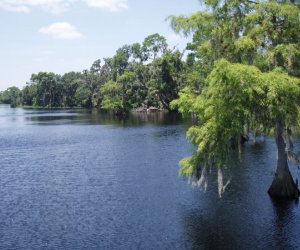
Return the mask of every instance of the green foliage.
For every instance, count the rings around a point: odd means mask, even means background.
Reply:
[[[37,89],[37,85],[35,84],[27,83],[25,87],[23,88],[22,93],[23,100],[23,104],[29,106],[33,106],[35,102],[36,104]]]
[[[35,97],[35,102],[32,104],[35,106],[49,107],[50,108],[58,106],[58,102],[57,99],[58,95],[57,82],[57,78],[55,74],[51,72],[52,73],[44,72],[40,72],[37,74],[32,74],[31,79],[32,84],[35,84],[37,89],[37,94]]]
[[[88,108],[92,106],[91,94],[91,90],[86,86],[83,85],[76,89],[76,91],[74,97],[75,101],[78,105],[82,107],[86,107]]]
[[[142,50],[143,51],[145,60],[154,59],[158,56],[159,53],[164,54],[167,50],[168,45],[167,44],[165,37],[162,36],[157,33],[155,33],[145,38],[143,43]]]
[[[202,41],[206,41],[211,31],[214,27],[213,15],[211,13],[205,12],[197,12],[188,17],[186,16],[170,16],[165,20],[169,21],[174,31],[178,33],[181,32],[186,36],[197,33],[197,35],[200,35]]]
[[[157,96],[158,100],[165,109],[170,109],[170,105],[171,101],[172,101],[178,97],[178,93],[181,88],[184,87],[186,80],[185,65],[181,59],[182,55],[179,51],[172,52],[168,51],[161,57],[152,62],[153,68],[152,81],[149,81],[149,85],[152,92]]]
[[[122,87],[122,107],[127,110],[128,110],[142,106],[145,99],[147,93],[145,85],[138,79],[137,74],[137,73],[129,71],[128,71],[123,74],[123,75],[118,77],[117,81]]]
[[[203,3],[208,7],[206,11],[197,12],[189,16],[172,16],[168,18],[175,32],[193,36],[193,40],[186,48],[191,51],[188,57],[188,63],[191,67],[187,74],[187,80],[188,86],[181,90],[178,99],[173,101],[171,106],[178,109],[182,114],[192,114],[198,118],[197,124],[188,129],[187,136],[191,143],[197,147],[196,153],[192,157],[184,159],[180,163],[182,175],[195,176],[201,167],[209,165],[222,165],[226,163],[232,153],[237,153],[241,141],[241,137],[251,130],[269,132],[280,122],[284,121],[286,127],[290,128],[296,125],[299,114],[299,78],[291,77],[300,75],[299,65],[300,29],[299,8],[290,3],[271,1],[264,1],[260,2],[235,0],[226,1],[208,0]]]
[[[267,59],[268,64],[273,68],[275,66],[281,66],[288,72],[294,75],[300,75],[299,65],[300,57],[300,50],[296,44],[286,44],[288,45],[282,44],[280,44],[269,50],[268,54],[266,59]]]
[[[179,174],[185,176],[189,176],[191,177],[197,175],[198,170],[198,166],[199,162],[197,159],[196,155],[192,155],[194,156],[184,158],[179,162],[180,170]]]
[[[0,103],[6,104],[10,104],[13,107],[19,106],[20,105],[22,101],[21,100],[22,98],[20,89],[16,87],[9,87],[8,89],[2,92],[0,92]]]
[[[253,11],[245,17],[245,34],[254,41],[257,55],[265,59],[270,69],[277,67],[283,67],[288,72],[293,75],[298,76],[300,75],[299,66],[300,56],[299,52],[300,44],[300,26],[299,9],[296,5],[289,3],[282,3],[274,1],[265,1],[267,2],[262,2],[254,6]]]
[[[198,124],[192,127],[188,130],[187,135],[191,143],[197,146],[197,160],[204,165],[213,164],[220,165],[225,164],[230,154],[237,151],[241,135],[245,134],[245,128],[247,125],[254,129],[261,128],[265,131],[269,131],[273,128],[275,123],[280,120],[284,120],[289,127],[296,125],[299,116],[300,94],[300,79],[292,77],[280,69],[275,69],[271,72],[264,73],[254,66],[238,64],[232,64],[223,59],[216,62],[213,70],[209,75],[207,79],[208,85],[204,87],[200,95],[195,95],[188,86],[180,94],[180,98],[174,101],[172,105],[178,106],[180,111],[186,113],[195,113],[198,118]],[[181,173],[188,175],[196,174],[190,172],[192,168],[190,162],[195,159],[191,158],[181,162],[182,169]]]
[[[156,33],[146,37],[142,44],[136,43],[129,45],[125,45],[116,50],[115,54],[111,57],[96,60],[92,64],[89,70],[87,69],[80,72],[67,72],[61,76],[51,72],[39,72],[32,75],[30,81],[22,90],[20,94],[20,98],[16,99],[18,104],[47,108],[62,107],[75,107],[94,108],[117,109],[121,108],[127,111],[134,108],[154,106],[158,108],[169,108],[169,103],[178,96],[178,92],[186,83],[186,64],[182,59],[183,53],[176,51],[171,51],[168,47],[165,37]],[[11,90],[7,90],[1,94],[0,101],[10,103],[11,101],[7,94]]]
[[[129,45],[124,45],[124,46],[120,48],[117,50],[115,55],[112,60],[113,79],[111,80],[116,81],[117,77],[123,74],[129,63],[128,61],[130,57],[130,53],[131,49]]]
[[[195,100],[197,95],[195,94],[190,86],[186,86],[186,87],[182,89],[179,93],[179,98],[176,99],[171,102],[170,105],[171,109],[176,109],[182,114],[185,116],[194,112],[194,100]]]
[[[77,98],[75,98],[76,93],[78,88],[82,85],[83,85],[83,81],[81,73],[77,72],[69,72],[65,74],[60,78],[60,85],[62,89],[63,95],[61,106],[72,107],[77,106],[81,106],[82,101],[83,99],[79,97],[79,92],[81,91],[78,91],[77,96]],[[78,100],[78,102],[75,101]]]
[[[99,73],[100,73],[101,69],[101,60],[99,59],[95,61],[92,65],[90,71],[92,74]]]
[[[100,94],[102,98],[101,104],[101,108],[109,110],[114,110],[121,109],[122,107],[122,86],[117,83],[113,81],[110,81],[106,83],[100,88]]]
[[[134,60],[139,59],[139,62],[143,62],[143,61],[147,60],[146,56],[141,45],[142,44],[136,43],[135,43],[131,45],[131,56],[132,56]]]
[[[285,72],[281,69],[277,68],[272,71],[273,72],[264,73],[262,77],[262,81],[264,85],[264,89],[266,96],[266,108],[268,115],[268,120],[267,124],[271,123],[270,127],[274,126],[274,123],[279,120],[283,120],[286,122],[286,126],[291,127],[297,125],[298,118],[299,114],[300,96],[300,79],[290,76]]]
[[[225,161],[231,147],[237,144],[241,134],[243,134],[244,130],[245,121],[251,119],[251,100],[258,96],[260,91],[259,84],[259,70],[255,67],[236,64],[231,64],[227,61],[221,60],[215,64],[215,68],[208,77],[208,86],[204,87],[201,94],[197,96],[193,103],[192,109],[197,115],[199,121],[198,125],[190,128],[187,134],[188,138],[193,144],[198,145],[197,153],[202,156],[199,158],[206,161],[214,161],[222,163]]]

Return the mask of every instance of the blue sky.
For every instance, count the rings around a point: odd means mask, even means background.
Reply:
[[[154,33],[159,33],[167,38],[171,46],[178,45],[179,48],[183,48],[186,40],[174,34],[165,19],[169,15],[190,14],[200,9],[200,3],[196,0],[66,0],[0,0],[0,30],[1,34],[0,45],[0,91],[10,86],[22,87],[29,81],[31,74],[41,71],[49,71],[61,74],[70,71],[80,71],[89,68],[95,59],[112,56],[117,49],[125,44],[131,44],[135,42],[142,42],[145,37]]]

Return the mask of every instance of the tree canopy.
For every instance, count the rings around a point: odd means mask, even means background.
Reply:
[[[190,177],[197,176],[202,167],[208,165],[224,166],[229,158],[232,151],[238,152],[244,139],[248,137],[249,132],[274,132],[277,145],[277,164],[274,179],[269,192],[273,196],[294,198],[299,196],[299,191],[294,182],[288,169],[285,138],[287,130],[291,130],[298,124],[300,93],[299,66],[300,30],[299,7],[290,2],[269,0],[270,1],[255,1],[233,0],[225,1],[211,0],[203,2],[207,7],[206,11],[197,12],[190,16],[168,17],[175,32],[193,35],[193,41],[187,46],[191,52],[189,58],[193,68],[187,77],[189,84],[179,94],[179,99],[173,101],[172,106],[177,108],[181,113],[191,113],[197,116],[197,124],[189,129],[187,133],[188,138],[197,148],[194,155],[181,161],[181,173]]]
[[[185,62],[182,58],[183,53],[178,50],[169,48],[165,37],[156,33],[146,37],[142,43],[134,43],[130,45],[124,45],[120,48],[116,50],[115,54],[111,57],[95,60],[89,69],[84,70],[81,72],[68,72],[63,75],[59,75],[52,72],[40,72],[32,74],[31,79],[22,90],[19,91],[18,98],[14,102],[15,106],[22,105],[48,108],[63,107],[73,107],[96,108],[111,110],[116,110],[120,109],[126,111],[133,109],[155,106],[156,108],[169,109],[169,105],[171,101],[178,97],[178,92],[185,83],[184,78]],[[3,91],[0,101],[6,103],[12,103],[14,99],[6,97],[11,90]]]

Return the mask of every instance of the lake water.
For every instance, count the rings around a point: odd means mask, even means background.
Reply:
[[[267,190],[272,180],[275,162],[275,146],[271,137],[256,145],[247,145],[241,157],[241,161],[229,170],[224,171],[224,185],[229,177],[231,181],[221,199],[218,193],[217,170],[211,170],[208,179],[208,187],[206,192],[192,187],[186,179],[178,177],[178,160],[191,154],[192,150],[185,137],[187,124],[176,115],[168,114],[134,115],[125,120],[119,120],[96,111],[66,110],[47,111],[24,109],[10,109],[9,106],[1,105],[0,113],[0,249],[202,249],[300,249],[300,208],[297,202],[275,203],[267,195]],[[299,178],[299,170],[293,166],[293,176]],[[299,150],[300,144],[296,140],[295,146]]]

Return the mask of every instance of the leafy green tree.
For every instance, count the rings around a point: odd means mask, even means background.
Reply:
[[[179,94],[180,98],[172,103],[181,111],[196,114],[198,119],[198,124],[189,129],[188,136],[191,142],[197,146],[197,151],[193,157],[184,159],[181,163],[181,173],[190,176],[197,176],[202,166],[213,165],[222,166],[228,159],[232,150],[240,148],[243,137],[250,130],[262,129],[266,132],[274,131],[277,145],[277,159],[276,170],[273,182],[269,190],[269,194],[274,197],[295,198],[299,196],[299,191],[291,176],[288,167],[286,145],[284,138],[285,132],[292,129],[297,123],[299,104],[299,78],[293,78],[287,74],[298,76],[297,67],[299,60],[298,53],[300,37],[299,29],[300,24],[298,7],[290,3],[271,1],[262,2],[233,0],[224,2],[218,1],[207,1],[208,11],[197,12],[189,17],[170,17],[171,24],[176,32],[193,33],[193,42],[187,46],[192,51],[189,63],[193,65],[195,70],[190,71],[188,78],[189,85]],[[228,60],[219,60],[221,57]]]
[[[131,79],[131,81],[127,81],[125,90],[125,94],[127,97],[129,106],[127,107],[134,108],[143,107],[147,106],[149,96],[148,95],[148,83],[151,77],[150,66],[145,64],[141,62],[132,62],[128,67],[126,71],[121,77],[124,75],[131,74],[132,77],[126,77],[127,79]]]
[[[120,94],[122,98],[120,109],[128,111],[135,108],[149,106],[164,107],[168,108],[171,100],[177,97],[179,89],[186,84],[184,68],[185,63],[182,60],[182,53],[175,51],[170,51],[164,37],[158,34],[154,34],[145,38],[143,44],[135,43],[131,45],[125,45],[118,49],[113,57],[104,58],[94,61],[90,68],[81,72],[67,72],[61,76],[50,72],[41,72],[31,75],[31,81],[22,89],[23,105],[53,108],[51,107],[78,107],[91,108],[103,106],[103,98],[106,94],[102,95],[100,89],[107,83],[111,81],[121,86],[121,90]],[[115,108],[114,103],[111,107]],[[108,107],[106,99],[106,107]]]
[[[21,105],[22,101],[21,100],[21,93],[20,89],[14,86],[15,87],[10,87],[4,91],[0,93],[0,103],[9,104],[12,106],[10,107],[15,107]]]
[[[60,82],[63,93],[63,98],[62,105],[66,107],[82,106],[81,105],[82,101],[79,97],[80,100],[77,104],[76,101],[75,95],[78,88],[83,84],[82,75],[81,73],[77,72],[69,72],[65,74],[60,78]]]
[[[300,7],[287,1],[264,1],[255,5],[254,10],[246,18],[245,33],[238,39],[236,43],[238,47],[243,53],[244,57],[251,52],[250,63],[251,61],[258,66],[260,66],[262,57],[267,68],[261,68],[264,70],[271,70],[276,67],[280,67],[290,74],[296,76],[300,76],[299,64],[300,62],[300,26],[299,11]]]
[[[106,78],[101,74],[101,68],[99,60],[93,64],[92,69],[91,71],[85,70],[84,70],[82,75],[83,85],[89,89],[90,96],[89,97],[89,101],[87,102],[85,107],[89,108],[93,107],[97,107],[99,103],[99,98],[98,94],[99,88],[106,82],[104,82]],[[94,66],[95,68],[95,64],[99,65],[97,66],[98,70],[93,69]]]
[[[115,81],[116,81],[117,77],[121,75],[125,72],[125,70],[129,64],[129,60],[131,53],[131,49],[129,45],[124,45],[116,51],[116,53],[112,59],[112,66],[113,76],[112,80]]]
[[[122,106],[124,110],[129,111],[130,109],[137,108],[142,106],[146,96],[147,92],[146,86],[141,82],[140,82],[136,73],[131,71],[127,71],[122,75],[118,77],[117,82],[118,83],[122,86]]]
[[[31,79],[32,84],[36,84],[37,88],[37,97],[36,95],[34,106],[48,107],[51,108],[57,106],[57,103],[55,103],[55,99],[57,88],[57,76],[53,73],[44,72],[40,72],[37,74],[32,74]]]
[[[133,59],[134,63],[137,59],[138,61],[138,62],[142,63],[147,60],[147,57],[144,52],[143,49],[142,45],[138,43],[135,43],[131,45],[131,55]]]
[[[101,66],[101,70],[100,73],[103,78],[104,80],[105,78],[104,83],[105,83],[111,79],[112,79],[114,74],[113,69],[113,58],[108,57],[103,59],[104,63],[102,67]]]
[[[162,36],[157,33],[156,33],[146,37],[143,42],[142,49],[144,56],[142,57],[146,60],[145,61],[152,59],[156,59],[159,54],[162,54],[166,52],[168,46],[166,40],[166,38]]]
[[[91,90],[85,85],[82,85],[77,88],[74,96],[75,102],[78,106],[84,107],[87,108],[91,108],[92,106],[91,96],[92,96]]]
[[[24,105],[33,106],[34,102],[35,104],[35,99],[37,95],[37,85],[32,83],[27,83],[25,87],[22,89],[22,93],[23,103]]]
[[[92,74],[99,73],[100,73],[101,69],[101,60],[99,59],[95,61],[92,65],[90,71]]]
[[[170,102],[177,98],[179,91],[185,83],[185,66],[182,60],[182,54],[178,51],[173,52],[168,51],[160,57],[153,61],[151,66],[153,70],[152,79],[149,83],[150,89],[152,90],[152,94],[156,95],[163,108],[169,109]]]
[[[109,81],[103,85],[100,89],[101,100],[101,108],[108,110],[118,110],[123,108],[122,91],[122,86],[119,84],[113,81]]]

